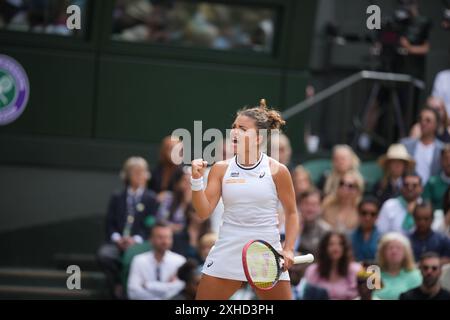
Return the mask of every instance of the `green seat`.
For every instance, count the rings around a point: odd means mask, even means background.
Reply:
[[[127,288],[127,284],[129,272],[133,258],[137,255],[151,250],[152,249],[150,244],[149,241],[144,241],[144,242],[140,244],[136,244],[132,246],[126,250],[122,257],[122,282],[124,286],[124,288]]]
[[[360,167],[360,171],[364,178],[366,191],[371,191],[375,183],[381,178],[383,174],[382,169],[381,169],[376,161],[366,161],[368,162],[363,162]]]
[[[311,160],[307,161],[302,164],[303,166],[310,174],[311,179],[314,184],[317,185],[323,173],[327,171],[331,170],[331,163],[332,163],[330,159],[314,159],[316,160]]]

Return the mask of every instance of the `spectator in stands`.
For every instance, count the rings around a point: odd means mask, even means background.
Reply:
[[[397,232],[407,234],[414,229],[414,221],[412,213],[416,205],[421,199],[420,197],[423,190],[420,177],[416,174],[408,174],[403,177],[403,183],[401,191],[401,196],[386,201],[381,208],[379,217],[377,221],[377,227],[380,233]]]
[[[181,151],[181,142],[177,140],[172,138],[171,136],[166,136],[162,141],[160,149],[159,162],[156,167],[152,171],[152,178],[149,184],[149,188],[158,194],[159,194],[163,191],[173,191],[173,184],[171,184],[175,172],[182,171],[182,167],[174,163],[174,159],[172,159],[172,155]]]
[[[305,269],[306,271],[307,265],[305,264],[298,264],[293,266],[289,269],[289,273],[292,291],[292,295],[294,300],[329,300],[329,298],[327,290],[317,286],[308,283],[304,277]]]
[[[173,191],[166,191],[160,198],[161,203],[157,215],[157,219],[165,221],[171,225],[172,230],[176,233],[180,232],[185,228],[188,211],[193,209],[192,208],[191,200],[192,196],[190,180],[190,174],[182,170],[177,170],[172,177],[170,184],[173,185]]]
[[[108,282],[112,295],[117,298],[123,298],[124,292],[120,279],[121,265],[121,257],[124,251],[125,251],[136,243],[142,243],[147,237],[147,225],[152,222],[148,220],[155,217],[158,207],[155,193],[145,188],[150,177],[149,169],[146,160],[140,157],[130,157],[125,163],[122,170],[121,175],[125,188],[120,192],[113,194],[109,202],[106,220],[106,243],[102,245],[98,252],[98,260],[100,265],[106,274]]]
[[[427,107],[431,108],[436,110],[439,115],[440,121],[438,125],[437,135],[437,139],[445,143],[450,143],[449,121],[448,114],[446,109],[445,102],[440,98],[430,96],[427,100]],[[409,137],[419,139],[421,134],[420,124],[416,123],[411,130]]]
[[[450,239],[446,236],[432,230],[433,216],[433,208],[429,202],[424,202],[417,205],[414,211],[414,217],[416,229],[409,237],[412,247],[415,259],[418,261],[423,254],[427,252],[434,252],[439,255],[444,263],[450,262]]]
[[[316,254],[320,240],[327,232],[331,230],[331,226],[321,218],[321,196],[319,190],[312,188],[301,193],[298,199],[299,204],[298,205],[300,221],[300,231],[299,244],[296,250],[304,254],[309,253]]]
[[[173,297],[185,288],[185,283],[177,278],[178,269],[186,262],[186,258],[169,250],[171,249],[173,241],[173,235],[172,230],[169,225],[163,222],[157,222],[153,227],[151,233],[150,240],[153,250],[135,256],[131,264],[128,282],[128,295],[130,299],[137,300],[165,300]]]
[[[304,192],[312,188],[313,186],[309,172],[301,165],[299,165],[295,167],[295,168],[292,172],[292,178],[295,192],[296,196],[297,202],[299,201],[299,196]]]
[[[329,195],[337,190],[340,183],[342,177],[349,171],[359,171],[360,160],[349,145],[336,145],[333,149],[332,168],[331,172],[326,172],[321,178],[317,186],[322,190],[325,195]]]
[[[200,239],[198,247],[198,255],[200,259],[200,268],[202,267],[210,251],[214,245],[217,240],[217,234],[213,233],[208,233],[203,235]]]
[[[177,275],[178,279],[179,279],[185,283],[185,287],[180,293],[170,299],[173,300],[195,300],[197,290],[201,277],[201,272],[195,260],[188,260],[178,269]]]
[[[375,224],[379,211],[379,203],[377,199],[371,196],[367,196],[358,204],[359,222],[359,227],[352,233],[351,238],[354,256],[357,261],[361,261],[374,260],[380,235]]]
[[[194,207],[189,207],[186,212],[187,216],[186,224],[183,230],[179,232],[174,235],[174,240],[173,251],[186,257],[194,259],[198,263],[202,263],[202,259],[199,255],[198,246],[199,248],[200,239],[206,234],[211,232],[210,224],[210,220],[203,220],[198,217],[193,208]]]
[[[393,232],[387,234],[382,237],[378,246],[377,257],[377,263],[381,270],[381,279],[383,283],[383,288],[374,292],[374,296],[383,300],[397,300],[400,294],[420,285],[423,280],[419,271],[416,267],[410,244],[408,239],[400,233]]]
[[[323,219],[330,224],[333,229],[344,232],[348,232],[356,228],[358,221],[358,213],[357,206],[361,199],[364,189],[364,182],[362,176],[356,171],[350,171],[344,174],[339,182],[337,190],[326,197],[323,202]]]
[[[290,141],[288,137],[284,134],[280,134],[279,137],[279,162],[283,164],[290,170],[293,168],[291,160],[292,156],[292,150]]]
[[[439,114],[433,108],[425,107],[420,113],[419,121],[421,130],[421,135],[419,139],[409,138],[402,139],[401,142],[406,148],[408,152],[414,159],[416,163],[415,169],[422,179],[422,184],[425,185],[430,177],[434,175],[438,175],[440,171],[440,152],[443,147],[443,143],[436,138],[439,122],[440,124]]]
[[[432,96],[435,97],[442,99],[444,101],[447,113],[448,114],[450,114],[450,89],[449,91],[450,85],[450,69],[449,69],[441,71],[437,74],[435,78],[432,92]]]
[[[442,171],[437,175],[431,177],[425,186],[423,196],[424,200],[430,200],[432,204],[434,209],[442,209],[443,202],[442,200],[446,191],[450,185],[450,144],[446,144],[441,151],[440,159],[441,163]]]
[[[443,197],[443,210],[444,218],[439,222],[438,223],[436,227],[436,231],[448,237],[450,237],[450,186],[446,191]]]
[[[353,300],[379,300],[378,298],[373,296],[373,292],[376,288],[376,280],[372,282],[372,277],[377,276],[375,273],[371,272],[367,267],[374,264],[365,262],[357,274],[357,282],[358,296]],[[381,287],[382,287],[381,279],[379,279]],[[374,287],[369,286],[370,284]]]
[[[326,289],[330,299],[348,300],[353,299],[357,296],[357,292],[356,275],[361,266],[357,263],[351,261],[351,247],[344,234],[336,232],[328,232],[322,239],[320,243],[317,258],[317,262],[309,266],[305,273],[305,280],[309,283]]]
[[[398,197],[402,186],[402,178],[406,173],[410,173],[414,171],[415,163],[411,156],[408,153],[405,147],[401,144],[392,144],[389,148],[386,154],[379,158],[378,162],[383,171],[384,174],[382,179],[376,183],[373,189],[373,193],[377,198],[381,205],[388,199]]]
[[[401,294],[400,296],[400,300],[450,300],[450,292],[442,288],[440,282],[440,277],[442,273],[441,261],[440,260],[439,255],[433,252],[429,252],[422,255],[419,265],[423,280],[421,285],[415,288]]]

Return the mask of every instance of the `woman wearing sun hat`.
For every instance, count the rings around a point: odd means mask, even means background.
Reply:
[[[387,153],[379,158],[378,162],[384,173],[383,177],[376,183],[373,190],[373,194],[377,197],[381,204],[391,198],[396,197],[400,194],[401,182],[402,178],[406,173],[414,171],[415,166],[415,162],[411,156],[408,153],[403,144],[392,144],[388,149]]]

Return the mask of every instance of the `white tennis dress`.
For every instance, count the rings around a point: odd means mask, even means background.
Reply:
[[[247,281],[244,272],[242,262],[242,249],[248,241],[261,239],[271,244],[276,250],[281,251],[282,249],[278,227],[278,217],[277,210],[279,202],[275,184],[273,180],[269,165],[269,158],[266,154],[262,153],[257,163],[251,167],[245,167],[237,163],[236,156],[228,161],[228,167],[222,181],[222,197],[224,206],[223,223],[220,229],[218,239],[207,257],[202,270],[204,274],[220,278],[243,281]],[[288,272],[283,272],[279,279],[283,280],[289,280]]]

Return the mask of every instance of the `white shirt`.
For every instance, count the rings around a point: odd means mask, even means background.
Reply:
[[[157,279],[157,269],[158,263],[155,258],[153,250],[135,256],[131,264],[128,281],[128,295],[130,299],[137,300],[167,300],[179,293],[184,288],[185,283],[178,279],[169,283],[171,278],[175,276],[180,266],[185,263],[186,258],[171,251],[166,251],[159,265],[160,282]]]
[[[450,114],[450,68],[449,70],[445,70],[438,73],[436,76],[433,87],[432,96],[440,98],[444,100],[446,108],[448,114]]]
[[[406,232],[402,227],[407,211],[401,203],[397,198],[393,198],[388,200],[382,205],[378,219],[376,223],[379,232],[382,234],[389,232],[399,232],[404,234]]]
[[[435,143],[429,144],[430,145],[425,145],[419,140],[415,149],[414,158],[416,162],[416,171],[422,179],[422,184],[425,185],[428,180],[430,176],[433,157],[435,147]]]

